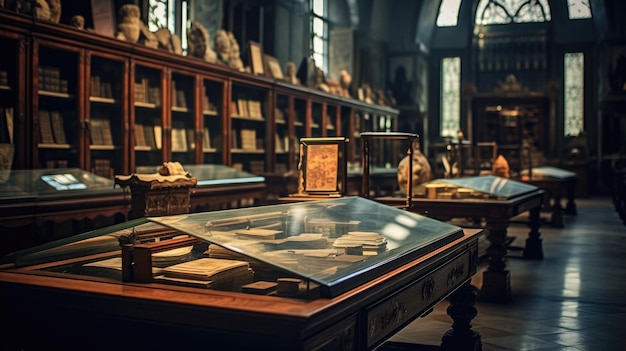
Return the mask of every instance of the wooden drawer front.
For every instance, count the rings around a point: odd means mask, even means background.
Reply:
[[[322,332],[309,339],[304,343],[303,350],[339,350],[352,351],[357,349],[356,343],[357,327],[357,319],[356,314],[327,328]]]
[[[380,341],[386,339],[402,327],[417,317],[471,277],[475,270],[471,258],[471,252],[467,251],[416,281],[397,293],[387,298],[367,311],[367,324],[368,328],[367,339],[368,348]]]

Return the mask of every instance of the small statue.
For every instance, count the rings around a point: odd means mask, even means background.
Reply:
[[[324,74],[323,70],[320,68],[316,67],[315,70],[315,85],[314,87],[319,90],[326,92],[330,92],[330,88],[327,83]]]
[[[76,15],[71,18],[71,25],[76,28],[80,30],[83,30],[84,28],[85,20],[83,16],[79,15]]]
[[[210,41],[210,37],[208,32],[201,23],[197,22],[193,22],[188,30],[188,45],[189,49],[187,55],[193,57],[201,58],[208,62],[213,63],[217,62],[217,56],[215,52],[211,47]]]
[[[285,71],[285,75],[287,82],[288,82],[295,85],[299,85],[301,84],[299,79],[297,76],[297,71],[296,66],[294,62],[288,62],[286,65]]]
[[[231,48],[231,40],[228,34],[225,30],[221,29],[217,31],[214,39],[215,43],[215,49],[217,57],[217,62],[222,64],[228,66],[230,62]]]
[[[56,23],[60,23],[61,13],[61,0],[46,0],[47,3],[49,8],[50,14],[49,21]]]
[[[366,83],[365,82],[362,86],[361,90],[362,92],[362,101],[369,104],[374,104],[374,101],[372,97],[372,90],[370,85]]]
[[[237,40],[232,32],[227,32],[230,40],[230,53],[229,57],[228,62],[229,67],[239,71],[243,71],[244,67],[243,63],[241,59],[240,51],[240,47]]]
[[[118,25],[118,31],[116,35],[117,39],[133,43],[137,43],[141,32],[140,10],[138,6],[133,4],[126,4],[121,7],[119,12],[120,22]]]
[[[182,47],[180,38],[176,34],[172,33],[168,28],[161,28],[153,33],[157,40],[159,49],[165,50],[169,52],[178,54],[182,54]]]
[[[421,184],[425,183],[431,179],[431,168],[425,156],[421,152],[419,143],[416,139],[413,143],[413,148],[412,155],[407,155],[399,162],[398,167],[397,179],[400,190],[405,192],[407,191],[409,167],[409,157],[412,157],[412,172],[413,180],[412,178],[413,195],[415,195],[417,190]]]
[[[340,94],[341,96],[349,98],[351,97],[350,91],[350,87],[352,79],[350,75],[347,71],[348,70],[341,70],[340,75],[340,81],[339,79],[341,89]]]
[[[50,8],[48,4],[45,0],[37,0],[34,2],[33,11],[33,16],[38,19],[43,20],[50,20],[51,16],[51,13]]]

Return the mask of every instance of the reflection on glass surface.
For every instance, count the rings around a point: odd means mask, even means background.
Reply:
[[[545,166],[547,167],[538,167],[532,168],[532,179],[541,178],[549,178],[564,179],[576,177],[576,173],[559,168],[551,167]]]
[[[5,262],[13,262],[20,266],[59,260],[70,260],[89,254],[110,250],[111,256],[107,264],[117,264],[117,280],[121,279],[120,242],[127,242],[134,238],[148,238],[152,236],[160,241],[185,236],[199,239],[201,249],[188,250],[183,259],[188,260],[224,255],[228,250],[228,256],[249,262],[254,271],[255,279],[276,281],[279,277],[297,277],[318,288],[321,296],[335,296],[441,247],[463,236],[460,227],[359,197],[346,197],[327,200],[313,201],[160,217],[142,218],[20,252],[5,258]],[[72,267],[61,266],[47,269],[59,272],[85,272],[84,264],[93,265],[93,259],[84,261],[82,266],[75,262]],[[170,264],[182,259],[178,257]]]
[[[62,168],[60,169],[45,169],[15,170],[7,171],[1,178],[7,180],[0,183],[0,198],[36,196],[75,196],[78,194],[86,194],[96,192],[122,192],[122,189],[114,189],[114,181],[110,179],[76,168]]]
[[[205,187],[218,185],[222,185],[246,183],[257,183],[266,181],[264,177],[256,175],[230,167],[223,165],[204,164],[206,165],[183,165],[184,170],[198,180],[197,185],[200,187]],[[155,167],[138,167],[136,173],[143,174],[157,173],[161,166]]]
[[[535,186],[501,177],[493,176],[481,176],[474,177],[443,179],[439,179],[428,182],[421,185],[418,191],[418,197],[425,197],[435,199],[494,199],[501,200],[510,199],[537,190]]]

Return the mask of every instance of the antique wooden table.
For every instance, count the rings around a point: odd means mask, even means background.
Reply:
[[[542,239],[540,237],[540,211],[545,191],[530,185],[502,178],[490,176],[478,177],[447,179],[442,180],[451,184],[480,189],[483,196],[459,198],[455,196],[450,198],[429,198],[414,196],[411,200],[411,211],[442,220],[447,220],[453,218],[485,218],[486,239],[490,242],[486,252],[489,262],[488,268],[483,274],[483,285],[479,294],[479,300],[489,302],[511,302],[510,273],[507,269],[505,259],[507,252],[507,228],[512,218],[527,211],[529,212],[529,224],[530,231],[523,250],[523,257],[530,259],[543,259]],[[405,197],[377,197],[376,201],[396,207],[405,207],[407,202]],[[501,195],[489,196],[488,193]]]
[[[531,174],[526,177],[519,179],[523,182],[534,185],[546,191],[544,205],[544,209],[548,209],[551,211],[550,224],[555,227],[563,227],[563,213],[571,215],[577,215],[577,208],[575,202],[575,193],[577,178],[576,173],[558,168],[550,167],[537,167],[532,169]],[[563,196],[567,197],[565,209],[561,203]]]
[[[376,204],[383,211],[398,211],[390,218],[405,217],[399,222],[362,222],[389,231],[389,240],[400,240],[389,250],[390,255],[373,256],[374,265],[357,263],[358,271],[351,270],[325,293],[294,297],[277,294],[261,295],[161,283],[157,281],[143,283],[105,276],[84,276],[84,265],[107,257],[120,249],[114,234],[125,233],[131,224],[143,238],[142,224],[152,228],[158,224],[174,228],[173,239],[162,239],[149,245],[167,245],[168,241],[183,240],[177,228],[197,228],[178,221],[182,216],[132,220],[124,226],[100,236],[88,235],[80,241],[37,249],[5,259],[0,267],[0,309],[5,320],[3,345],[15,349],[66,348],[104,349],[108,348],[179,349],[203,345],[209,349],[248,350],[372,350],[413,320],[428,313],[434,305],[451,295],[450,316],[455,320],[452,329],[443,337],[442,346],[449,350],[474,350],[479,341],[479,335],[471,330],[470,320],[476,315],[475,301],[469,281],[477,268],[477,241],[483,230],[460,228],[424,217]],[[319,201],[286,205],[262,206],[252,209],[265,211],[263,216],[256,216],[259,212],[212,211],[211,222],[204,221],[204,213],[185,215],[192,223],[233,224],[244,213],[245,225],[261,224],[286,206],[293,210],[308,206],[317,211]],[[424,235],[405,236],[400,228],[406,224]],[[333,216],[344,202],[353,199],[339,199],[330,203]],[[285,223],[291,225],[300,212],[294,211]],[[138,269],[139,260],[120,269]],[[401,244],[405,241],[426,243],[414,247]],[[125,244],[136,252],[143,245]],[[95,246],[91,240],[104,241]],[[200,238],[214,238],[210,233]],[[421,225],[407,224],[415,220]]]

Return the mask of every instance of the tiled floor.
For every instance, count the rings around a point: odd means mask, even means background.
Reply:
[[[541,228],[545,258],[541,260],[528,260],[521,258],[521,251],[510,250],[507,266],[511,273],[511,283],[513,302],[509,304],[477,302],[478,315],[472,322],[473,330],[481,334],[483,351],[513,350],[517,351],[532,350],[543,351],[626,350],[626,231],[626,227],[620,220],[609,197],[577,199],[578,216],[564,216],[564,228],[553,228],[544,223]],[[426,345],[439,345],[443,334],[451,328],[451,320],[445,312],[449,302],[445,301],[436,306],[435,310],[424,318],[418,319],[394,336],[390,341],[415,344],[411,346],[410,350],[430,350],[438,348]],[[529,229],[524,222],[528,215],[521,215],[509,228],[509,235],[517,237],[511,246],[523,246]],[[480,289],[484,264],[472,280],[473,286]],[[548,219],[548,214],[542,214],[542,218]]]

